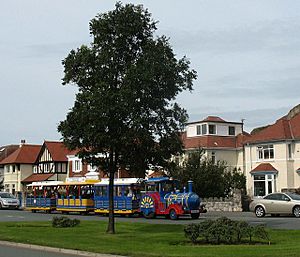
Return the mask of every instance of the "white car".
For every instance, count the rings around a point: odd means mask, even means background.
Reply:
[[[18,209],[19,207],[19,200],[13,195],[9,193],[5,192],[0,192],[0,209],[5,208]]]
[[[263,217],[267,214],[271,214],[272,216],[276,215],[285,214],[285,215],[290,214],[294,215],[294,216],[299,218],[300,216],[300,195],[293,193],[271,193],[262,198],[258,198],[252,201],[249,206],[250,210],[254,212],[257,217]]]

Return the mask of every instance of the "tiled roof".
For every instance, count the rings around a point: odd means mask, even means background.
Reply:
[[[296,139],[300,139],[300,105],[298,105],[291,110],[288,115],[285,116],[276,121],[275,123],[264,128],[258,131],[257,133],[251,134],[251,138],[247,139],[245,143],[253,143],[258,142],[283,140]]]
[[[1,146],[0,149],[0,162],[6,158],[15,151],[19,148],[19,145],[9,145],[5,146]]]
[[[212,122],[226,122],[226,121],[219,117],[215,116],[209,116],[203,120],[201,121],[203,122],[207,121]]]
[[[290,122],[291,134],[292,138],[300,139],[300,114],[299,114],[295,116],[291,119],[290,118]]]
[[[277,170],[269,163],[262,163],[260,164],[255,168],[251,171],[250,171],[251,173],[260,172],[272,171],[273,172],[278,172],[278,170]]]
[[[32,182],[45,181],[47,180],[54,175],[53,173],[50,173],[46,174],[33,174],[23,180],[22,182],[30,183]]]
[[[244,124],[241,122],[230,122],[226,121],[223,119],[217,116],[209,116],[204,119],[200,121],[189,122],[185,125],[194,124],[206,122],[223,123],[230,124]]]
[[[77,153],[77,151],[72,151],[67,148],[63,143],[64,142],[56,142],[46,141],[45,140],[44,145],[49,151],[53,160],[53,161],[62,162],[68,162],[67,155],[71,155]]]
[[[40,152],[41,146],[39,145],[26,145],[24,144],[6,158],[0,162],[0,164],[4,165],[5,164],[31,164],[35,163],[37,157],[39,152]]]
[[[247,143],[267,141],[281,140],[284,139],[292,139],[291,131],[290,126],[290,121],[284,118],[280,118],[282,119],[277,120],[275,124],[269,126],[256,133],[251,135],[251,139],[250,137],[246,142]]]
[[[249,134],[244,132],[243,134],[240,134],[235,137],[214,136],[210,135],[206,136],[189,137],[186,137],[186,133],[182,133],[182,138],[183,144],[185,149],[206,148],[235,148],[242,147],[244,140],[248,139],[250,136]]]

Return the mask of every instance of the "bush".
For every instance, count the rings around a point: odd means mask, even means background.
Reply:
[[[184,229],[185,235],[193,244],[196,244],[199,237],[205,240],[206,243],[217,244],[223,243],[228,244],[238,244],[242,242],[242,239],[246,240],[247,238],[248,243],[252,243],[253,238],[262,240],[266,240],[270,243],[269,235],[264,226],[260,225],[256,226],[250,226],[247,222],[243,221],[234,221],[225,217],[222,217],[216,220],[206,220],[198,224],[190,224],[186,225]]]
[[[193,152],[187,152],[188,155],[188,159],[184,161],[182,165],[173,165],[169,170],[169,175],[172,177],[181,181],[181,185],[182,187],[186,186],[188,181],[191,180],[194,182],[193,187],[193,191],[203,198],[214,197],[228,197],[232,195],[234,191],[234,189],[238,189],[244,192],[246,187],[246,178],[244,174],[239,170],[235,169],[231,170],[225,161],[219,161],[215,163],[209,158],[205,158],[205,152],[203,149],[199,149]]]
[[[184,227],[185,236],[189,239],[194,243],[196,243],[196,242],[198,238],[200,233],[199,234],[200,229],[199,228],[200,224],[196,224],[192,223],[193,224],[189,224]]]
[[[59,217],[53,217],[52,222],[52,226],[57,228],[74,227],[80,224],[80,220],[76,219],[71,219],[67,217],[63,216]]]

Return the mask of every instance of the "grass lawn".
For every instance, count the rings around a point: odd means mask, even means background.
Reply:
[[[107,223],[103,221],[82,221],[78,227],[70,228],[53,228],[51,222],[0,222],[0,240],[3,240],[56,247],[75,249],[93,252],[117,254],[131,256],[195,256],[199,257],[204,256],[208,257],[227,256],[247,256],[256,257],[263,256],[277,257],[300,256],[300,231],[290,230],[270,230],[271,245],[200,245],[194,246],[189,244],[183,233],[183,225],[173,225],[129,223],[116,223],[116,235],[110,235],[105,233]]]

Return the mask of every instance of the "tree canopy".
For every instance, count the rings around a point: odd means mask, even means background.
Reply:
[[[235,169],[232,171],[224,161],[218,161],[217,163],[213,163],[211,159],[204,157],[204,150],[200,149],[193,152],[188,153],[188,159],[184,162],[182,166],[173,167],[173,169],[170,173],[171,176],[180,180],[182,184],[182,187],[186,185],[188,180],[192,180],[194,183],[194,191],[201,197],[226,197],[232,194],[233,189],[239,189],[244,190],[246,187],[246,179],[244,175],[240,172]]]
[[[150,13],[140,5],[127,4],[123,5],[118,2],[113,10],[106,13],[98,14],[90,23],[90,34],[93,40],[89,46],[83,45],[76,50],[72,50],[63,61],[64,71],[63,84],[74,84],[78,86],[78,91],[74,105],[68,113],[66,119],[59,124],[58,131],[62,134],[65,144],[71,149],[80,149],[80,156],[89,162],[96,163],[109,173],[112,179],[115,171],[122,166],[128,169],[136,175],[143,175],[150,164],[155,165],[166,166],[168,158],[182,150],[182,144],[178,135],[187,119],[187,112],[175,102],[176,96],[184,90],[192,90],[192,84],[196,76],[196,72],[190,68],[190,61],[185,57],[177,59],[167,38],[163,36],[155,36],[157,22],[152,19]]]

